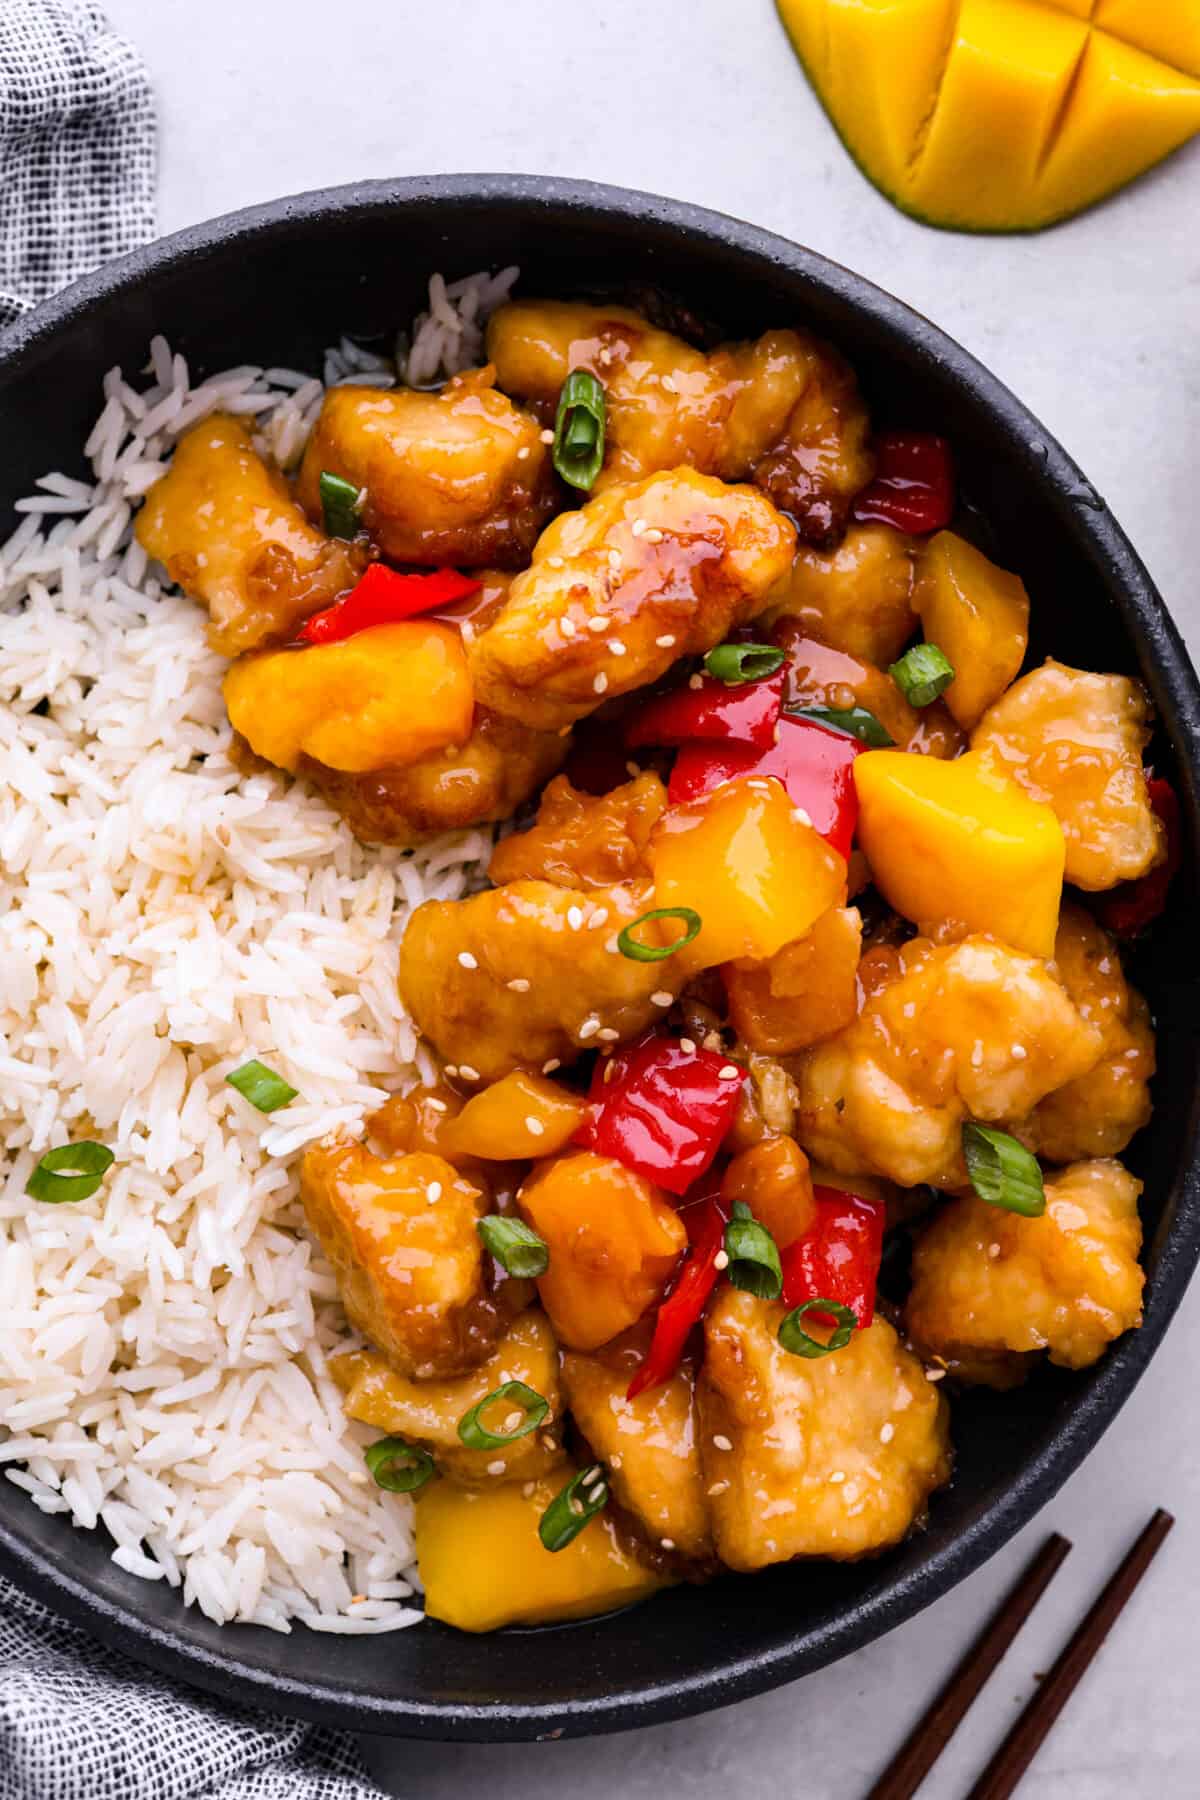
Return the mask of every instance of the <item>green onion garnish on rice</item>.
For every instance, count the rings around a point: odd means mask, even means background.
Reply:
[[[32,1172],[26,1184],[25,1192],[36,1200],[53,1204],[83,1201],[99,1190],[104,1175],[114,1160],[114,1152],[96,1141],[82,1141],[61,1146],[46,1153]]]
[[[260,1061],[252,1059],[227,1075],[224,1079],[260,1112],[269,1113],[288,1104],[298,1096],[298,1091],[274,1071]]]
[[[423,1487],[435,1474],[435,1464],[428,1452],[398,1437],[393,1436],[378,1440],[364,1450],[364,1458],[368,1469],[378,1486],[390,1492],[413,1493]]]

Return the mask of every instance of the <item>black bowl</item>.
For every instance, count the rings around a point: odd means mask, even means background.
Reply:
[[[1003,563],[1020,571],[1033,595],[1039,657],[1047,649],[1084,667],[1141,674],[1162,721],[1154,758],[1181,793],[1187,849],[1168,915],[1139,959],[1138,974],[1157,1015],[1160,1058],[1155,1124],[1132,1157],[1145,1185],[1148,1284],[1145,1323],[1082,1377],[1047,1371],[1013,1396],[970,1395],[955,1402],[955,1480],[933,1500],[928,1528],[885,1557],[852,1565],[812,1564],[665,1593],[642,1607],[589,1623],[475,1639],[434,1623],[379,1640],[214,1626],[163,1587],[147,1585],[113,1566],[103,1536],[78,1532],[0,1483],[0,1553],[15,1578],[58,1610],[142,1660],[228,1697],[379,1732],[492,1741],[613,1730],[674,1718],[746,1697],[829,1662],[887,1631],[966,1576],[1046,1503],[1115,1416],[1155,1350],[1191,1274],[1200,1244],[1196,1027],[1200,950],[1195,932],[1199,689],[1178,633],[1129,543],[1079,469],[997,380],[921,316],[835,264],[749,226],[691,206],[589,184],[535,178],[454,176],[367,184],[275,202],[179,234],[112,265],[50,301],[0,339],[0,518],[46,469],[76,469],[104,371],[115,362],[140,368],[152,333],[164,331],[199,374],[247,360],[319,369],[321,348],[342,333],[369,338],[393,330],[422,304],[425,275],[520,262],[525,292],[665,294],[733,335],[800,321],[833,338],[853,361],[878,419],[936,428],[953,439],[965,494],[981,516]]]

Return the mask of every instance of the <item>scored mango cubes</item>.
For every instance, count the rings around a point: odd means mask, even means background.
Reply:
[[[971,231],[1035,230],[1082,210],[1144,172],[1200,130],[1200,0],[777,0],[781,17],[814,87],[852,156],[871,180],[899,207],[931,224]]]

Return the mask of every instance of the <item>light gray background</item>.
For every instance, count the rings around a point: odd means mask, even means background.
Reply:
[[[1200,298],[1200,146],[1196,145],[1111,204],[1046,235],[993,239],[935,234],[898,215],[856,174],[793,61],[769,0],[218,0],[106,0],[112,20],[142,47],[160,94],[163,150],[160,221],[164,231],[273,195],[362,177],[461,170],[532,171],[591,177],[706,203],[798,239],[863,273],[927,313],[992,367],[1077,456],[1131,534],[1196,650],[1200,648],[1197,304]],[[972,1633],[1052,1525],[1075,1540],[1076,1550],[922,1795],[959,1799],[1110,1568],[1157,1503],[1180,1519],[1148,1582],[1041,1753],[1021,1792],[1032,1800],[1179,1800],[1200,1794],[1200,1695],[1197,1690],[1200,1469],[1200,1288],[1184,1306],[1151,1373],[1088,1463],[1022,1537],[952,1595],[862,1654],[782,1691],[699,1720],[611,1739],[494,1749],[366,1742],[370,1764],[408,1800],[440,1800],[479,1785],[493,1800],[778,1800],[857,1800]]]

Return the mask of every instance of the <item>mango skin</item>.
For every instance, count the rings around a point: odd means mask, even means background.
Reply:
[[[1033,231],[1068,218],[1134,180],[1200,131],[1200,0],[1099,0],[1094,19],[1088,17],[1090,0],[832,0],[777,0],[778,11],[806,73],[849,152],[869,180],[901,210],[934,227],[983,232]]]
[[[881,749],[857,757],[854,772],[860,806],[858,834],[877,886],[894,909],[925,931],[953,923],[992,936],[1013,949],[1048,959],[1054,954],[1065,862],[1065,839],[1052,808],[1030,800],[1013,781],[996,779],[972,752],[952,762]]]
[[[664,1579],[638,1563],[622,1547],[607,1511],[595,1516],[566,1548],[551,1554],[541,1545],[538,1523],[546,1508],[577,1471],[567,1463],[535,1483],[499,1482],[491,1489],[470,1490],[442,1480],[429,1484],[416,1503],[415,1531],[417,1561],[425,1595],[427,1616],[470,1632],[485,1633],[513,1624],[534,1625],[595,1616],[633,1603],[665,1586]]]

